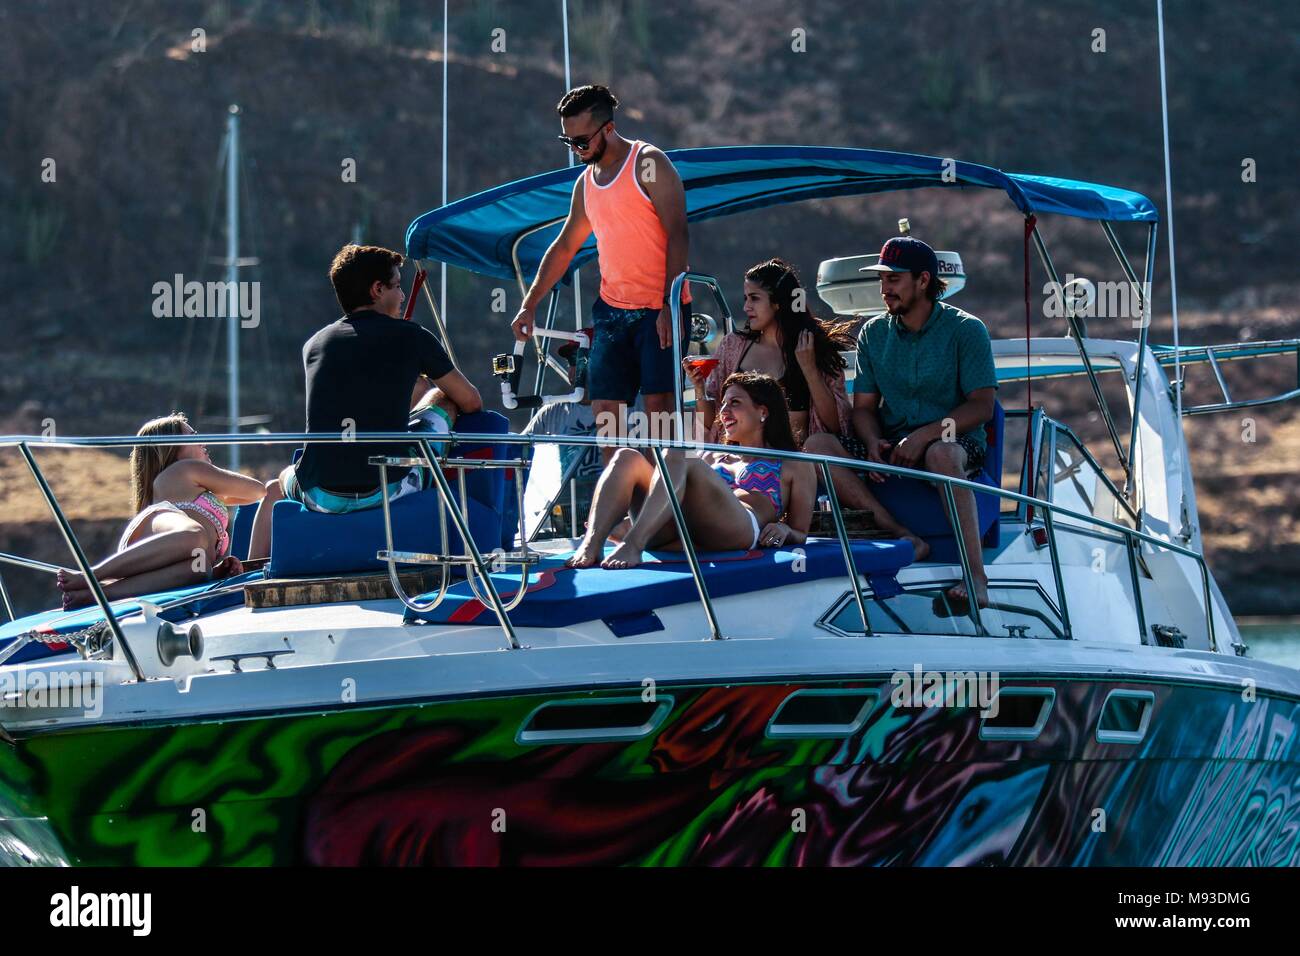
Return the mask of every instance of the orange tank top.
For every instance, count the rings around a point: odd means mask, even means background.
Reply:
[[[596,236],[600,274],[600,298],[613,307],[627,309],[661,309],[665,300],[667,235],[652,202],[637,176],[639,152],[646,143],[636,140],[613,180],[603,186],[596,182],[594,165],[584,173],[583,198],[585,212]],[[690,302],[689,286],[683,286],[682,302]]]

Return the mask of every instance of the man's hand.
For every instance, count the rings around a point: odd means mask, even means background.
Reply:
[[[661,310],[656,323],[656,328],[661,349],[665,349],[671,347],[672,343],[672,329],[671,306],[666,306]]]
[[[517,341],[526,341],[530,336],[535,326],[535,308],[521,307],[511,324],[511,329]]]
[[[869,461],[880,463],[889,463],[889,455],[892,448],[892,443],[881,439],[868,439],[865,444]],[[885,481],[886,477],[882,472],[870,471],[866,473],[868,480],[880,483]]]
[[[890,459],[890,463],[903,467],[914,469],[919,468],[925,453],[929,446],[938,436],[932,434],[928,426],[916,430],[904,438],[894,446]]]

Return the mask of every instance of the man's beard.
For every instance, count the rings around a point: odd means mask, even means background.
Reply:
[[[599,150],[593,153],[587,158],[582,160],[585,165],[593,165],[599,161],[603,156],[607,147],[607,143],[603,140],[599,149]]]

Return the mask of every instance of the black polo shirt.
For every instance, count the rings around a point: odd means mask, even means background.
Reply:
[[[411,396],[419,374],[435,380],[455,369],[445,350],[429,331],[414,322],[393,318],[368,309],[352,312],[315,333],[302,347],[306,381],[306,432],[339,434],[349,427],[354,432],[405,431],[408,426]],[[306,446],[296,469],[300,486],[342,493],[365,493],[379,488],[379,471],[367,461],[371,455],[407,455],[407,445],[344,443]]]

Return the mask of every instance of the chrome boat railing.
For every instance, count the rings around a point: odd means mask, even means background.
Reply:
[[[830,506],[850,583],[863,621],[864,635],[871,634],[859,574],[854,564],[840,504],[828,479],[830,466],[924,480],[940,485],[959,550],[962,580],[972,588],[971,556],[966,552],[952,498],[956,489],[997,496],[1042,516],[1065,635],[1071,638],[1067,595],[1060,563],[1058,517],[1089,526],[1107,541],[1118,535],[1126,550],[1141,643],[1149,643],[1142,606],[1141,581],[1137,558],[1142,544],[1194,560],[1200,571],[1209,649],[1218,651],[1208,570],[1201,554],[1135,528],[1062,506],[1050,500],[961,479],[880,463],[766,448],[753,450],[766,458],[809,462],[819,468],[828,485]],[[32,448],[126,448],[139,445],[249,444],[254,445],[357,442],[378,444],[417,441],[422,451],[421,465],[431,469],[441,502],[466,547],[466,556],[430,556],[472,566],[475,590],[493,610],[511,649],[520,646],[487,562],[470,535],[466,510],[456,499],[443,468],[447,460],[436,455],[427,440],[406,432],[359,433],[349,437],[311,433],[285,433],[253,435],[123,436],[76,438],[21,436],[0,436],[0,447],[17,447],[25,460],[73,555],[77,570],[86,575],[96,602],[121,646],[136,679],[144,679],[121,634],[118,623],[79,543],[31,452]],[[448,442],[519,445],[544,443],[590,447],[636,447],[651,451],[662,477],[713,640],[723,636],[664,455],[664,451],[744,453],[744,448],[678,440],[610,438],[598,436],[525,436],[510,434],[452,433]],[[55,566],[0,552],[0,561],[44,571],[58,570]],[[523,563],[520,588],[509,607],[516,606],[527,586],[527,544],[521,553],[506,556],[513,563]],[[521,467],[522,457],[505,461],[474,460],[475,467]],[[967,601],[976,634],[986,634],[981,622],[978,602]],[[391,536],[386,540],[391,562],[403,563],[392,551]],[[1088,530],[1071,525],[1071,533],[1089,534]],[[387,533],[391,535],[391,518],[387,519]]]

